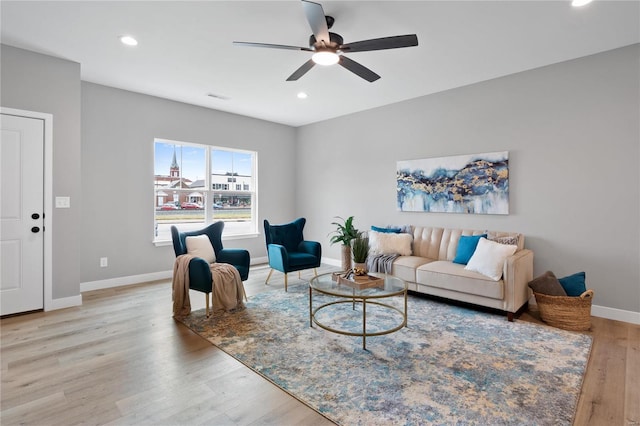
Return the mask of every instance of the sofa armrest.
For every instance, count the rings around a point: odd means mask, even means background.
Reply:
[[[528,249],[522,249],[506,259],[503,269],[503,279],[505,287],[505,311],[513,313],[529,301],[531,293],[528,284],[533,278],[533,265],[534,253]]]
[[[298,246],[298,251],[312,255],[320,259],[322,255],[321,252],[321,245],[319,242],[311,241],[306,241],[306,240],[301,242]]]
[[[209,263],[204,259],[197,257],[190,260],[189,267],[189,286],[191,289],[207,293],[212,292],[212,277]]]
[[[216,261],[222,263],[227,263],[233,265],[239,272],[242,280],[245,281],[248,277],[248,273],[250,266],[250,255],[248,251],[244,249],[234,248],[230,248],[226,249],[219,250]]]
[[[287,251],[283,245],[275,244],[268,244],[267,249],[269,262],[269,266],[272,268],[285,273],[290,272],[288,271],[289,265],[289,260]]]
[[[248,251],[244,249],[229,248],[220,250],[216,259],[217,262],[246,265],[250,264],[250,256]]]

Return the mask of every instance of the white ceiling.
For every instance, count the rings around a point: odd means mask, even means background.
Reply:
[[[342,35],[346,43],[372,38],[416,33],[420,46],[393,50],[354,53],[347,55],[382,76],[380,80],[370,84],[340,66],[314,68],[295,83],[285,79],[311,56],[308,52],[233,46],[232,40],[306,46],[311,32],[300,1],[110,1],[35,2],[2,0],[1,6],[1,42],[5,44],[66,59],[80,63],[82,80],[294,126],[299,126],[620,47],[640,42],[640,1],[596,1],[582,8],[573,8],[568,1],[322,1],[325,13],[337,19],[331,31]],[[117,37],[124,34],[134,35],[140,43],[137,47],[123,46]],[[296,95],[300,91],[308,92],[308,99],[300,100]],[[228,98],[224,100],[207,97],[208,92]]]

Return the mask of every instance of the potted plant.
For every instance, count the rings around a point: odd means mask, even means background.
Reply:
[[[367,271],[366,265],[366,261],[369,253],[369,238],[360,231],[357,236],[352,243],[352,249],[354,265],[353,267],[355,275],[365,275]]]
[[[341,217],[335,217],[343,222],[332,222],[332,225],[336,225],[336,229],[329,234],[333,234],[330,239],[331,244],[340,243],[342,244],[342,270],[346,271],[351,268],[351,242],[357,237],[359,232],[353,225],[354,216],[350,216],[346,220]]]

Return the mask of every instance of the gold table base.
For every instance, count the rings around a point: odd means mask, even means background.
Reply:
[[[318,291],[319,293],[335,297],[343,297],[324,292],[321,289],[313,288],[310,284],[309,289],[309,323],[312,328],[314,323],[321,328],[337,334],[362,337],[362,344],[363,350],[366,350],[366,337],[386,335],[397,331],[407,326],[407,289],[406,284],[403,291],[395,293],[372,297],[366,296],[356,295],[354,289],[354,294],[351,298],[347,299],[342,298],[338,300],[322,304],[313,309],[313,290]],[[356,332],[340,330],[321,323],[316,317],[316,313],[322,309],[330,306],[345,303],[351,303],[354,310],[355,308],[355,303],[362,303],[362,333]],[[385,330],[374,332],[367,332],[366,327],[366,310],[367,304],[372,304],[396,311],[402,316],[402,323],[395,327]],[[397,296],[402,294],[404,298],[404,311],[394,306],[369,299],[379,299]]]

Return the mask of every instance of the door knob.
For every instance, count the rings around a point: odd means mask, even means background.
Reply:
[[[38,233],[40,230],[40,228],[35,226],[31,228],[31,231],[34,233]]]
[[[32,219],[36,220],[40,218],[40,215],[37,213],[33,213],[31,216]]]

